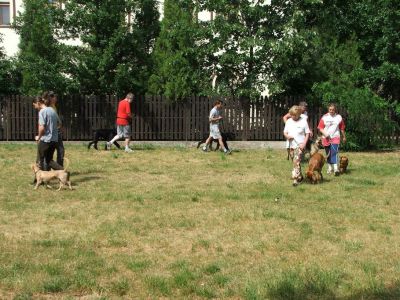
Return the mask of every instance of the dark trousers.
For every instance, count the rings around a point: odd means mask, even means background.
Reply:
[[[62,134],[60,129],[58,132],[58,141],[56,146],[57,156],[57,163],[61,166],[63,166],[64,158],[65,149],[64,148]]]
[[[40,141],[38,145],[39,162],[41,170],[48,171],[50,170],[50,162],[52,161],[54,153],[56,149],[57,142],[51,142],[45,143],[47,142]]]

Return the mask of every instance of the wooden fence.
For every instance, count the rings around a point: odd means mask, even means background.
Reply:
[[[134,117],[132,121],[132,140],[163,140],[190,141],[200,140],[203,135],[209,132],[208,114],[216,98],[198,97],[193,97],[181,104],[171,104],[161,96],[145,96],[135,98],[131,106]],[[299,97],[271,98],[265,97],[255,102],[235,99],[224,99],[223,120],[221,126],[224,132],[233,132],[236,136],[236,140],[283,140],[283,126],[282,117],[288,110],[290,106],[303,100]],[[79,96],[71,96],[59,97],[58,111],[63,123],[63,132],[64,140],[91,140],[93,129],[102,128],[115,128],[116,109],[119,99],[114,96]],[[0,141],[33,140],[37,133],[38,113],[32,108],[32,98],[23,96],[6,96],[0,98]],[[315,130],[318,121],[322,113],[320,108],[310,110],[310,126]]]

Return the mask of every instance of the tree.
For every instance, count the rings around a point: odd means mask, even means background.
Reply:
[[[109,93],[125,93],[132,90],[138,93],[144,93],[147,89],[147,81],[152,71],[152,64],[150,54],[153,48],[155,38],[159,31],[159,26],[157,4],[156,0],[133,0],[129,1],[121,0],[90,0],[86,1],[76,0],[70,0],[65,2],[63,27],[64,37],[70,39],[77,39],[81,41],[81,45],[70,47],[70,54],[72,58],[69,71],[72,77],[75,78],[80,92],[100,94]]]
[[[197,37],[199,29],[196,13],[197,13],[194,3],[190,0],[166,0],[164,3],[164,17],[161,23],[161,30],[159,38],[157,39],[154,53],[155,71],[150,80],[150,93],[166,95],[171,101],[179,101],[189,96],[201,94],[207,81],[201,69],[198,52],[199,47],[197,43]]]
[[[20,73],[18,70],[17,65],[15,59],[7,57],[4,51],[4,47],[0,47],[0,95],[14,94],[18,93],[21,79]],[[0,43],[4,42],[0,33]]]
[[[47,0],[23,0],[25,10],[16,18],[15,28],[20,36],[18,62],[22,75],[22,85],[21,89],[22,93],[32,95],[40,93],[44,90],[53,90],[61,93],[67,90],[68,78],[63,74],[64,70],[63,59],[63,46],[58,42],[56,37],[57,19],[57,8],[49,3]]]
[[[286,24],[291,12],[291,5],[289,1],[257,1],[237,0],[233,1],[221,0],[217,1],[211,0],[204,0],[200,2],[202,9],[214,12],[215,19],[203,25],[207,34],[205,38],[205,46],[208,52],[205,59],[206,63],[213,68],[208,71],[217,75],[217,85],[221,92],[235,96],[256,97],[264,90],[271,71],[271,64],[273,64],[273,47],[284,35],[287,29]]]

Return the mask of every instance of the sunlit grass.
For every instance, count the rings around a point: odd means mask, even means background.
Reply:
[[[228,156],[218,153],[206,153],[182,146],[167,148],[135,144],[133,153],[87,150],[84,145],[66,145],[66,154],[71,160],[70,168],[73,191],[63,190],[59,192],[42,187],[33,191],[33,174],[29,167],[36,157],[35,144],[0,144],[0,299],[70,298],[88,296],[98,299],[138,298],[143,299],[171,298],[284,299],[400,299],[399,225],[400,195],[398,185],[400,181],[400,153],[346,153],[350,160],[349,173],[339,177],[325,176],[325,183],[318,185],[302,184],[295,188],[291,186],[290,167],[285,151],[265,150],[241,150]]]

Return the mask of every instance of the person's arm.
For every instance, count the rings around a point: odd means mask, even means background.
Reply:
[[[38,143],[39,142],[41,138],[45,133],[45,126],[43,125],[39,125],[39,130],[37,138]]]
[[[286,124],[287,120],[292,117],[291,116],[288,112],[286,115],[284,115],[282,119],[285,124]]]
[[[343,120],[343,118],[339,124],[339,128],[341,132],[342,138],[343,143],[346,143],[347,139],[346,140],[345,128],[345,124]]]
[[[318,125],[318,128],[320,132],[325,138],[329,138],[329,136],[328,132],[324,129],[325,127],[325,125],[323,120],[322,117]]]
[[[311,133],[306,133],[304,142],[298,146],[300,147],[300,148],[302,151],[305,147],[308,141],[310,134]]]
[[[128,119],[132,119],[132,115],[130,105],[130,104],[127,100],[126,110],[127,116],[128,114]]]

